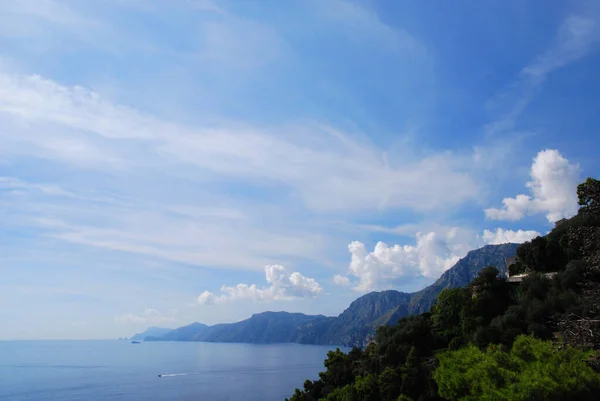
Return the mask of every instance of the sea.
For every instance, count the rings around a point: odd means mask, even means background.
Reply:
[[[316,379],[319,372],[324,370],[323,362],[328,351],[337,347],[293,344],[249,344],[182,342],[145,342],[137,344],[121,340],[83,340],[79,341],[0,341],[0,400],[5,401],[69,401],[73,400],[98,401],[112,400],[125,401],[189,401],[193,400],[220,401],[240,400],[249,401],[282,401],[293,394],[295,387],[301,388],[306,379]],[[344,352],[349,349],[340,347]]]

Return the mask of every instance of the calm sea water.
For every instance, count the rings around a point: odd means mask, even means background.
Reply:
[[[294,388],[301,387],[305,379],[314,378],[324,369],[323,364],[327,351],[333,347],[290,344],[274,344],[266,345],[178,342],[152,342],[136,345],[126,341],[9,341],[0,343],[0,401],[37,400],[64,401],[68,400],[173,401],[204,400],[227,401],[231,400],[282,401],[293,393]],[[169,375],[165,377],[158,377],[159,373]]]

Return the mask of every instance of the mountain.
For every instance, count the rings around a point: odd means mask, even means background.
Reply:
[[[392,309],[402,304],[408,304],[410,301],[410,294],[400,292],[392,290],[378,292],[372,292],[361,297],[352,302],[348,308],[341,313],[338,317],[333,319],[325,332],[319,338],[321,344],[353,344],[360,343],[368,334],[373,332],[379,326],[378,320]]]
[[[420,291],[410,294],[400,292],[392,290],[369,293],[357,299],[341,314],[334,320],[326,334],[321,337],[321,343],[330,344],[359,344],[370,335],[374,333],[377,327],[384,325],[394,325],[399,319],[414,314],[418,314],[429,311],[439,293],[446,288],[464,287],[474,279],[482,269],[490,265],[496,266],[502,275],[506,275],[507,269],[506,260],[515,256],[519,244],[508,243],[499,245],[488,245],[476,250],[471,251],[431,285]]]
[[[274,343],[293,342],[311,342],[316,340],[310,333],[310,329],[315,326],[320,326],[324,323],[334,319],[321,315],[307,315],[300,313],[276,312],[265,312],[263,313],[255,314],[250,318],[236,323],[215,325],[202,332],[198,337],[199,341],[218,342]]]
[[[467,286],[483,268],[492,265],[497,267],[502,274],[506,274],[506,259],[511,258],[516,254],[517,244],[504,244],[502,245],[488,245],[470,252],[449,269],[433,284],[418,292],[410,294],[392,290],[370,293],[362,296],[351,303],[349,307],[336,317],[328,317],[321,315],[307,315],[299,313],[277,312],[267,312],[256,314],[248,319],[234,323],[209,326],[200,323],[196,323],[173,330],[163,336],[147,337],[146,340],[263,343],[290,342],[313,344],[346,345],[362,345],[367,338],[372,335],[378,326],[395,324],[398,320],[411,314],[419,314],[430,309],[439,293],[446,288]]]
[[[324,332],[322,328],[314,329],[318,327],[328,327],[328,322],[334,318],[318,315],[307,315],[300,313],[274,312],[270,311],[252,315],[249,319],[234,323],[217,324],[213,326],[209,326],[199,323],[195,323],[176,329],[161,337],[148,337],[147,341],[194,341],[217,342],[264,343],[282,343],[286,342],[307,343],[318,343],[318,333]]]
[[[195,322],[189,325],[183,326],[173,330],[169,332],[165,335],[161,336],[146,337],[146,341],[154,341],[158,340],[165,341],[200,341],[199,337],[209,326],[204,324]]]
[[[162,337],[166,335],[174,329],[167,328],[153,327],[149,327],[148,329],[143,332],[139,333],[136,334],[131,337],[130,340],[141,341],[145,340],[146,337]]]
[[[409,314],[419,314],[429,311],[435,301],[436,297],[443,289],[450,288],[463,287],[469,284],[478,274],[482,269],[488,266],[496,266],[502,275],[506,275],[507,271],[506,259],[513,257],[516,253],[519,244],[508,243],[499,245],[488,245],[476,250],[470,251],[465,257],[461,259],[451,268],[444,272],[440,278],[431,285],[420,291],[413,294],[410,302],[409,309]]]

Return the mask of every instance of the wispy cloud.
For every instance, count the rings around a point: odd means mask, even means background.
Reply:
[[[204,24],[202,28],[202,42],[199,55],[204,62],[217,64],[235,70],[250,70],[261,67],[278,59],[285,47],[283,41],[274,30],[257,22],[229,15],[222,15],[220,19]]]
[[[225,208],[223,201],[218,208],[211,203],[203,205],[164,204],[136,198],[100,197],[94,194],[82,194],[63,189],[59,186],[46,184],[31,184],[17,179],[1,178],[0,187],[5,195],[0,206],[6,216],[12,216],[3,223],[15,227],[32,227],[47,236],[67,242],[111,250],[135,253],[182,263],[210,267],[224,267],[256,270],[268,263],[284,260],[316,257],[319,247],[310,238],[319,238],[318,234],[304,235],[273,226],[258,227],[255,218],[236,208]]]
[[[0,110],[19,123],[9,124],[2,133],[7,145],[6,153],[52,158],[58,162],[82,163],[96,161],[96,168],[127,167],[134,168],[174,166],[172,173],[178,175],[182,169],[196,168],[197,176],[252,180],[275,183],[297,192],[309,208],[319,211],[365,209],[384,206],[388,208],[409,208],[423,211],[455,205],[472,198],[476,192],[477,185],[451,153],[435,154],[414,162],[392,165],[383,158],[380,150],[366,143],[359,143],[344,134],[322,125],[304,125],[286,129],[230,126],[192,128],[148,116],[130,107],[111,103],[95,93],[80,87],[67,87],[37,76],[25,76],[0,72]],[[39,131],[41,123],[64,127],[56,137]],[[41,156],[38,147],[48,152]]]
[[[313,3],[320,16],[325,18],[334,23],[346,26],[348,28],[349,34],[354,36],[357,40],[367,41],[376,40],[378,44],[391,50],[404,52],[408,49],[416,53],[420,53],[421,57],[426,56],[426,48],[413,37],[410,33],[403,29],[397,27],[393,27],[383,22],[375,12],[355,1],[341,0],[334,0],[325,2],[316,0]]]
[[[565,20],[559,30],[553,46],[544,53],[539,56],[533,63],[525,67],[521,72],[521,78],[529,81],[533,84],[539,84],[546,78],[548,74],[555,70],[580,59],[593,50],[593,45],[600,40],[600,27],[597,19],[598,15],[590,14],[577,14],[569,15]]]
[[[6,1],[0,2],[0,35],[13,36],[22,36],[26,37],[43,35],[47,26],[51,25],[60,29],[81,31],[92,27],[97,24],[72,8],[65,2],[50,0],[23,0],[18,2]]]
[[[521,70],[516,80],[506,89],[500,92],[497,97],[490,101],[490,106],[498,106],[498,104],[510,104],[509,109],[502,117],[487,125],[486,131],[489,136],[501,135],[514,129],[518,119],[530,104],[537,94],[549,75],[554,71],[579,60],[595,49],[595,45],[600,39],[600,15],[597,11],[592,9],[588,14],[571,14],[565,18],[549,48],[540,54]]]

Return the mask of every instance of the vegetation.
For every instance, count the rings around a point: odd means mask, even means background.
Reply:
[[[508,400],[512,401],[543,400],[595,400],[600,386],[600,376],[584,361],[588,356],[582,351],[571,347],[558,349],[549,342],[540,340],[530,336],[520,335],[514,342],[510,351],[506,352],[497,346],[491,345],[484,351],[472,345],[455,351],[448,351],[438,355],[440,366],[434,371],[434,378],[438,385],[438,392],[441,397],[452,400]]]
[[[290,401],[444,400],[593,400],[600,394],[600,379],[597,353],[600,348],[600,220],[600,180],[589,179],[578,186],[580,210],[576,216],[560,221],[547,236],[537,238],[518,247],[515,263],[509,267],[511,274],[525,273],[526,277],[520,283],[508,282],[493,265],[484,269],[466,288],[446,288],[441,292],[430,312],[401,319],[394,327],[383,326],[378,329],[374,340],[363,349],[355,348],[347,354],[339,350],[328,352],[324,370],[315,381],[306,380],[303,390],[297,388]]]

